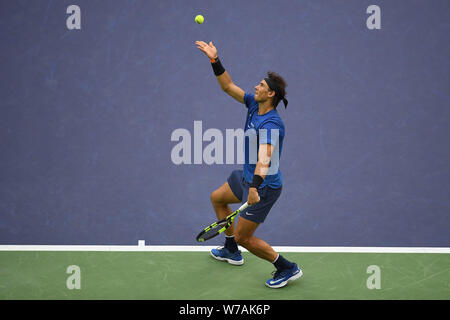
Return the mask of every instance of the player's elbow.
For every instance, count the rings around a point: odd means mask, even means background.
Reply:
[[[227,93],[230,94],[232,93],[234,84],[230,78],[225,78],[220,81],[220,85],[222,90]]]

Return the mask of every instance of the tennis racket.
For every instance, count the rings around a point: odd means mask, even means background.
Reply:
[[[232,224],[235,217],[249,206],[247,202],[245,202],[241,207],[229,215],[225,218],[214,223],[207,227],[198,234],[196,238],[198,242],[203,242],[212,238],[218,235],[223,232]]]

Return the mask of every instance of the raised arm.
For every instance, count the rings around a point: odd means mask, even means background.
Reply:
[[[245,92],[240,88],[234,84],[230,76],[227,71],[225,71],[219,75],[215,75],[222,90],[238,101],[244,104],[244,98]],[[217,48],[213,44],[211,41],[208,45],[205,41],[196,41],[197,48],[206,54],[206,56],[210,59],[214,69],[214,64],[220,63],[217,52]]]

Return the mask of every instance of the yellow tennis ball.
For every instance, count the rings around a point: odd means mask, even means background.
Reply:
[[[201,15],[197,15],[195,18],[195,22],[198,24],[202,24],[204,21],[204,17]]]

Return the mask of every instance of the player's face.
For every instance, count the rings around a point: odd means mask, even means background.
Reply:
[[[259,84],[255,86],[255,101],[259,102],[263,102],[269,99],[269,94],[271,91],[268,86],[264,79]]]

